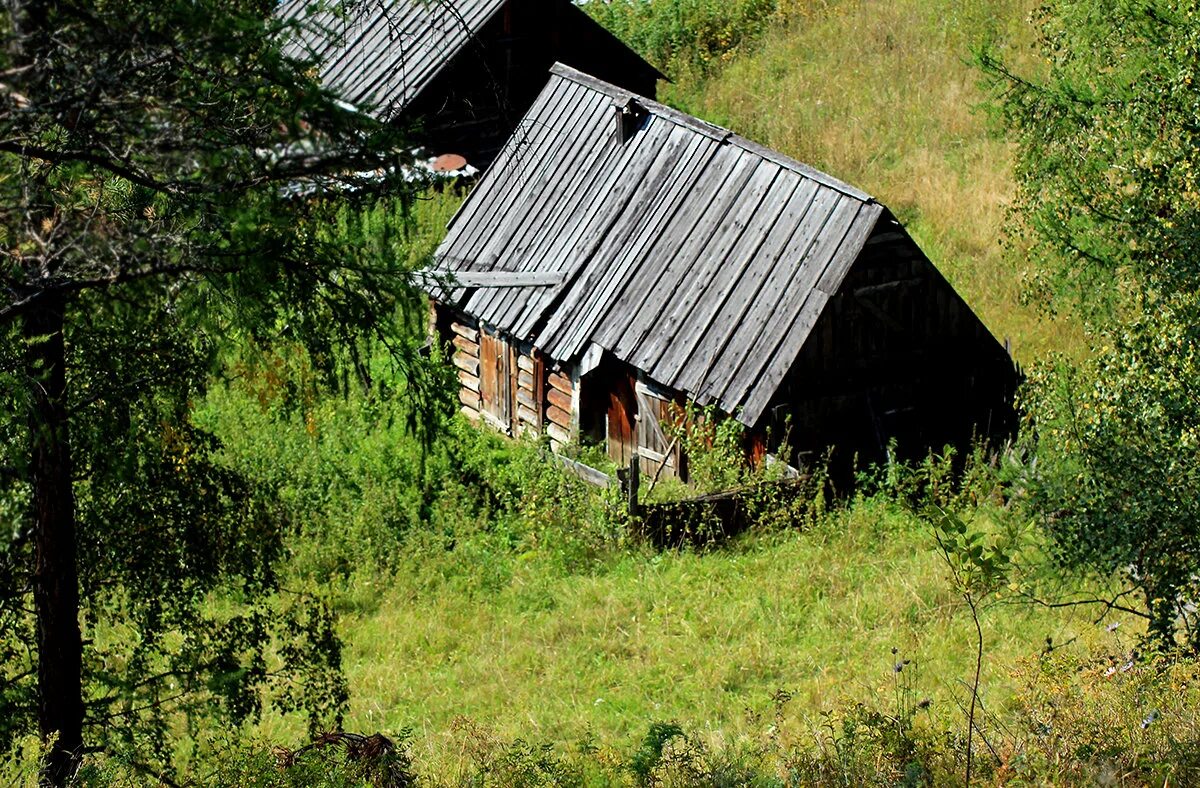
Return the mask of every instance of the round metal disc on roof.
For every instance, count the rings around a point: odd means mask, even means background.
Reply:
[[[461,155],[451,153],[447,153],[438,156],[434,161],[432,167],[435,172],[450,172],[462,169],[467,166],[467,160]]]

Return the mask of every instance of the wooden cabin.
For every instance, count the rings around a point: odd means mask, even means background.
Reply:
[[[321,81],[350,104],[368,110],[381,119],[415,125],[414,140],[433,156],[456,153],[481,170],[487,166],[545,85],[551,64],[561,61],[637,93],[653,96],[662,74],[568,0],[370,0],[343,11],[344,19],[335,13],[337,7],[314,16],[290,47],[293,53],[311,53],[320,64]],[[278,13],[302,21],[313,0],[284,0]]]
[[[882,458],[890,442],[913,454],[1011,430],[1016,372],[1007,353],[886,208],[864,192],[738,135],[562,65],[554,65],[551,78],[523,121],[528,131],[511,140],[452,220],[436,255],[442,286],[431,285],[436,329],[453,346],[463,412],[510,434],[545,432],[557,449],[575,441],[602,441],[618,463],[638,455],[646,465],[680,475],[686,463],[661,428],[682,402],[710,406],[745,425],[753,452],[772,452],[785,433],[791,448],[812,459],[831,447],[844,458]]]

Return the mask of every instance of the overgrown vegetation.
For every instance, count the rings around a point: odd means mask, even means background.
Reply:
[[[656,485],[655,502],[741,486],[751,531],[732,539],[700,519],[685,525],[701,537],[669,551],[652,548],[613,490],[599,491],[564,473],[537,440],[507,441],[457,418],[450,377],[412,375],[426,314],[399,274],[423,262],[459,199],[452,193],[330,209],[304,223],[299,239],[373,273],[381,260],[396,277],[360,294],[390,326],[373,344],[327,309],[289,311],[247,298],[221,319],[187,321],[179,291],[151,291],[156,309],[92,313],[132,331],[119,343],[70,346],[83,406],[116,415],[73,438],[92,475],[76,488],[89,539],[81,549],[90,572],[110,560],[133,581],[85,577],[89,697],[107,749],[86,759],[80,784],[129,784],[172,778],[227,785],[721,785],[1186,784],[1200,781],[1196,601],[1195,339],[1195,122],[1198,8],[1184,0],[1118,4],[1055,0],[1026,25],[1027,0],[948,2],[620,0],[587,8],[673,76],[665,98],[869,189],[890,205],[994,331],[1015,337],[1022,360],[1061,354],[1033,374],[1025,442],[1003,455],[933,453],[922,463],[861,469],[852,487],[833,490],[818,468],[782,493],[783,464],[753,465],[735,421],[696,411],[671,435],[688,454],[692,486]],[[0,733],[13,747],[2,777],[33,784],[37,764],[55,752],[31,733],[29,612],[15,603],[0,610],[13,627],[4,641]],[[27,486],[6,472],[0,514],[21,523]],[[986,122],[981,64],[1017,147]],[[99,369],[135,383],[149,369],[160,383],[133,389],[104,384]],[[145,345],[165,352],[128,364],[124,350]],[[8,560],[0,577],[15,600],[22,590]],[[18,527],[5,560],[29,551]],[[1007,253],[998,243],[1015,192]],[[16,420],[3,428],[7,447],[21,443]],[[287,211],[278,238],[288,241],[295,216]],[[428,370],[447,369],[433,347]]]
[[[1027,77],[990,50],[980,56],[997,94],[998,109],[1017,143],[1017,233],[1028,229],[1039,261],[1038,294],[1086,324],[1094,347],[1089,359],[1050,358],[1038,369],[1026,396],[1035,425],[1025,433],[1038,467],[1028,467],[1020,482],[1046,525],[1060,562],[1122,577],[1141,597],[1158,648],[1200,651],[1200,619],[1195,608],[1200,572],[1200,529],[1196,502],[1200,473],[1195,444],[1200,431],[1196,345],[1200,335],[1200,267],[1200,221],[1197,98],[1200,87],[1200,5],[1184,0],[1107,4],[1062,0],[1047,5],[1036,17],[1039,49],[1049,69],[1045,78]]]

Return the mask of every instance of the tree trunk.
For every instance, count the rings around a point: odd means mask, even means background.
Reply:
[[[30,473],[35,545],[35,568],[33,590],[37,624],[39,729],[43,739],[57,738],[43,766],[42,784],[64,786],[76,771],[82,749],[83,706],[82,693],[82,642],[79,624],[79,600],[75,518],[65,374],[64,300],[45,296],[25,315],[26,364],[31,386],[30,419]]]

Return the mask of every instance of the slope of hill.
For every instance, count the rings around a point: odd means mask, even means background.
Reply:
[[[870,0],[781,0],[769,11],[749,0],[725,3],[650,1],[646,4],[611,4],[595,13],[668,69],[676,81],[661,91],[666,101],[809,163],[870,192],[894,210],[934,261],[1000,339],[1011,338],[1018,358],[1025,364],[1054,349],[1074,354],[1083,348],[1082,332],[1066,321],[1045,318],[1035,305],[1021,304],[1022,268],[1020,250],[1001,248],[1007,205],[1012,189],[1009,146],[990,126],[971,50],[987,41],[1015,63],[1030,61],[1032,0],[897,0],[887,3]],[[675,17],[683,12],[693,28],[683,38]],[[667,29],[661,36],[652,35],[658,25]]]

